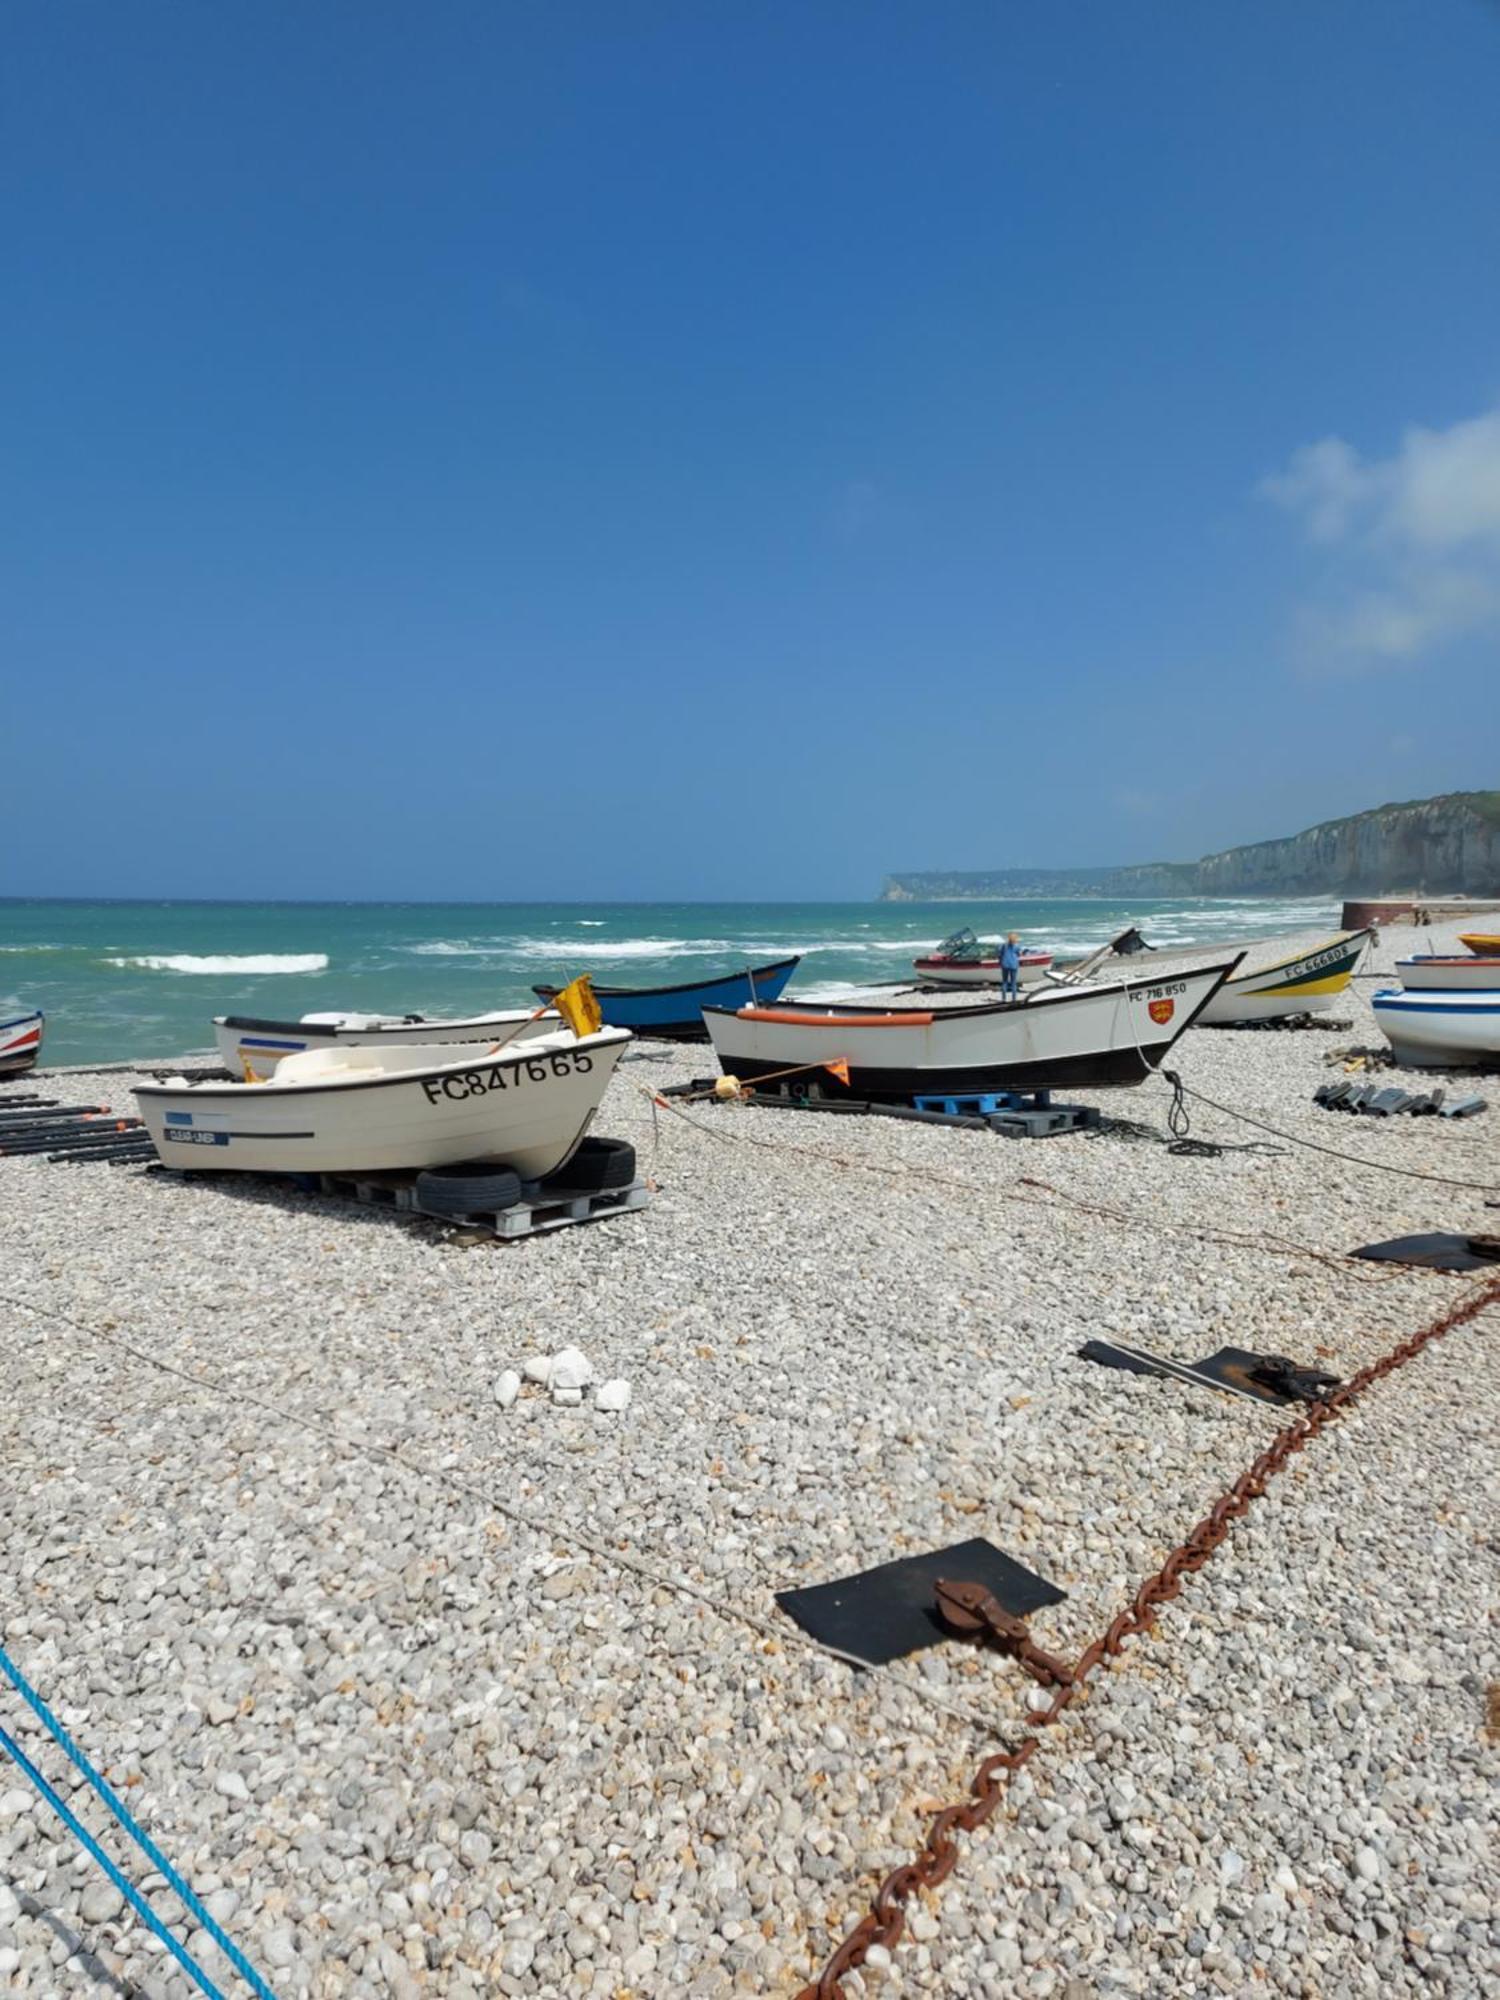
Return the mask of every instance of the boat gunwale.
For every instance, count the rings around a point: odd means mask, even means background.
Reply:
[[[453,1061],[366,1076],[346,1076],[319,1082],[232,1082],[213,1085],[187,1083],[183,1086],[157,1081],[133,1086],[134,1096],[181,1098],[191,1093],[192,1102],[206,1104],[217,1098],[231,1104],[245,1102],[243,1092],[257,1092],[259,1101],[273,1101],[320,1092],[341,1092],[374,1088],[462,1072],[478,1067],[517,1066],[522,1062],[544,1060],[551,1055],[576,1053],[576,1049],[542,1049],[535,1043],[517,1045],[517,1054],[508,1055],[509,1043],[475,1061],[472,1044],[460,1045],[470,1052]],[[632,1040],[632,1030],[607,1026],[586,1037],[576,1038],[576,1046],[592,1050],[602,1045],[613,1047]]]
[[[398,1030],[425,1028],[450,1030],[456,1028],[506,1025],[512,1019],[519,1021],[534,1018],[534,1010],[517,1009],[497,1010],[488,1016],[392,1018],[374,1027],[350,1027],[337,1023],[263,1019],[256,1017],[232,1016],[212,1017],[212,1025],[217,1028],[328,1038],[351,1035],[391,1034]]]
[[[1049,1007],[1174,984],[1216,973],[1220,975],[1193,1013],[1187,1026],[1236,972],[1245,955],[1242,951],[1226,964],[1196,965],[1180,973],[1166,972],[1094,986],[1032,988],[1029,995],[1017,1001],[1000,1000],[949,1008],[921,1010],[900,1008],[888,1010],[894,1018],[926,1012],[936,1025],[991,1015],[1009,1015],[1041,1003]],[[839,1017],[850,1014],[868,1016],[873,1010],[865,1006],[783,999],[775,1004],[800,1016],[820,1017],[831,1027],[841,1024]],[[702,1013],[738,1018],[747,1010],[706,1005]],[[814,1019],[803,1019],[801,1025],[814,1025]]]

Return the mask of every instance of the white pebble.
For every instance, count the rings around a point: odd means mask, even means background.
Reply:
[[[523,1364],[523,1372],[526,1379],[544,1386],[549,1385],[554,1359],[549,1355],[536,1355],[528,1358]]]
[[[596,1406],[602,1411],[622,1411],[630,1405],[632,1393],[629,1383],[622,1378],[613,1378],[600,1386],[595,1395]]]
[[[495,1402],[502,1408],[510,1408],[515,1402],[521,1389],[521,1377],[518,1372],[512,1369],[506,1369],[496,1380],[493,1393]]]

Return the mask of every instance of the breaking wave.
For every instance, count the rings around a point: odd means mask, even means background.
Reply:
[[[106,961],[119,968],[196,975],[251,975],[258,976],[314,973],[326,970],[330,961],[325,953],[278,955],[269,954],[196,956],[187,954],[114,957]]]

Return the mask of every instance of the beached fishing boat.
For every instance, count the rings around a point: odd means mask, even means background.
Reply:
[[[756,968],[744,968],[679,985],[644,989],[611,986],[590,982],[606,1025],[624,1027],[641,1036],[684,1041],[706,1041],[702,1009],[709,1005],[731,1009],[777,1001],[800,961],[800,955]],[[531,989],[542,1000],[552,1000],[557,988],[538,984]]]
[[[999,945],[981,942],[972,930],[964,928],[945,939],[931,953],[914,959],[913,968],[921,983],[945,986],[976,986],[999,985],[1002,977],[999,960]],[[1046,951],[1027,949],[1020,953],[1019,984],[1030,985],[1040,982],[1052,965],[1054,955]]]
[[[1500,988],[1500,956],[1424,954],[1397,960],[1395,970],[1405,990],[1438,990],[1443,991],[1490,990]]]
[[[1377,1024],[1390,1041],[1397,1063],[1422,1068],[1475,1067],[1500,1069],[1500,992],[1409,991],[1383,988],[1372,996],[1371,1004]]]
[[[0,1023],[0,1076],[11,1076],[23,1073],[33,1067],[40,1052],[45,1026],[44,1015],[38,1010]]]
[[[1479,956],[1500,956],[1500,933],[1466,933],[1459,936],[1459,942],[1464,945],[1469,952]]]
[[[557,1016],[538,1015],[536,1010],[502,1010],[471,1017],[431,1021],[416,1013],[402,1016],[352,1013],[316,1013],[291,1021],[238,1016],[215,1017],[213,1024],[218,1051],[225,1066],[248,1081],[265,1081],[285,1058],[311,1050],[346,1047],[434,1047],[509,1039],[531,1039],[557,1032]]]
[[[136,1087],[142,1118],[163,1162],[174,1169],[280,1172],[351,1172],[425,1168],[471,1161],[505,1163],[529,1180],[551,1174],[568,1159],[587,1130],[629,1034],[615,1028],[582,1037],[558,1029],[497,1051],[427,1046],[327,1047],[285,1056],[268,1083],[189,1082],[180,1078]]]
[[[1227,980],[1203,1010],[1200,1023],[1211,1026],[1270,1020],[1325,1010],[1345,991],[1373,937],[1371,930],[1342,933],[1259,969]]]
[[[807,1003],[704,1011],[708,1031],[722,1070],[746,1082],[803,1067],[821,1095],[872,1101],[909,1101],[920,1094],[959,1096],[1008,1091],[1138,1084],[1154,1070],[1239,962],[1234,960],[1172,976],[1141,977],[1107,985],[1035,989],[1019,1003],[1001,1001],[953,1008],[881,1010]],[[838,1074],[822,1067],[837,1062]]]

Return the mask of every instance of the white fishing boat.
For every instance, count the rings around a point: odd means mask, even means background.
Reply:
[[[44,1016],[39,1010],[0,1022],[0,1077],[19,1075],[33,1067],[40,1052],[45,1026]]]
[[[580,1037],[556,1026],[551,1032],[495,1049],[422,1046],[332,1047],[286,1055],[267,1083],[170,1080],[136,1087],[141,1116],[164,1164],[176,1169],[238,1169],[267,1172],[345,1172],[425,1168],[471,1161],[505,1163],[529,1180],[551,1174],[568,1159],[589,1127],[629,1033],[615,1028]]]
[[[1425,954],[1398,960],[1395,970],[1405,990],[1467,991],[1500,989],[1500,956],[1459,955],[1453,956]]]
[[[1500,991],[1415,991],[1381,989],[1372,996],[1371,1004],[1377,1024],[1390,1041],[1397,1063],[1424,1068],[1474,1067],[1500,1069]]]
[[[1341,933],[1273,963],[1227,980],[1202,1011],[1200,1025],[1227,1025],[1276,1019],[1328,1009],[1345,992],[1374,935],[1368,929]]]
[[[953,1097],[1011,1091],[1138,1084],[1151,1073],[1241,960],[1234,960],[1170,976],[1141,977],[1107,985],[1042,988],[1015,1002],[920,1010],[788,1003],[735,1010],[705,1008],[704,1018],[722,1070],[746,1082],[801,1068],[821,1095],[871,1101],[908,1101],[922,1094]]]
[[[557,1031],[557,1016],[530,1010],[502,1010],[466,1018],[431,1020],[417,1014],[399,1015],[346,1012],[315,1013],[290,1021],[238,1016],[215,1017],[213,1024],[218,1051],[226,1068],[247,1080],[263,1081],[272,1076],[283,1059],[309,1050],[348,1047],[437,1047],[457,1044],[535,1038]]]
[[[999,957],[999,942],[984,943],[967,927],[944,939],[931,953],[914,959],[913,969],[921,983],[942,986],[998,986],[1002,979]],[[1023,986],[1040,983],[1052,965],[1053,953],[1036,949],[1021,950],[1018,983]]]

